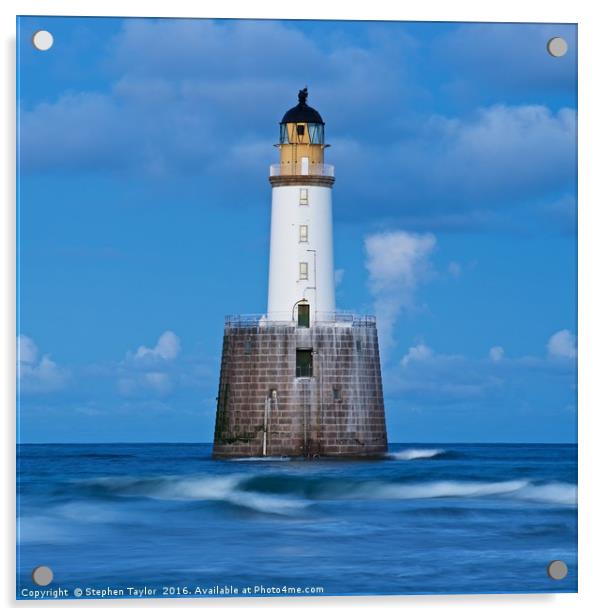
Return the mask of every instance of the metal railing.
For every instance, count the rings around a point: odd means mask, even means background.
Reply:
[[[270,177],[279,176],[285,176],[308,175],[319,176],[334,177],[334,166],[329,164],[315,163],[304,165],[301,163],[293,163],[289,164],[274,164],[270,165]]]
[[[283,325],[298,326],[297,318],[290,312],[283,313],[277,312],[273,312],[268,314],[246,314],[228,315],[225,319],[225,323],[226,327],[252,327],[274,325]],[[338,311],[336,312],[315,312],[310,314],[310,326],[316,324],[344,324],[352,326],[376,327],[376,317],[372,315],[360,315],[350,312]]]

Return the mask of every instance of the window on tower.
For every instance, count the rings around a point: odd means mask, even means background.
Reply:
[[[312,349],[296,349],[296,377],[300,378],[305,377],[313,377],[313,358]]]
[[[302,280],[308,280],[308,263],[306,262],[300,262],[299,265],[299,279]]]
[[[306,188],[300,188],[300,205],[308,205],[308,189]]]
[[[308,225],[300,225],[299,228],[299,242],[302,243],[307,243],[308,241]]]

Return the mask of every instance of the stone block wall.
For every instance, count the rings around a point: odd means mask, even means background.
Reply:
[[[387,451],[387,441],[377,331],[375,322],[363,322],[359,324],[343,323],[315,324],[308,328],[267,322],[250,325],[226,325],[224,336],[213,453],[214,457],[287,456],[332,456],[349,457],[378,456]],[[313,361],[312,377],[298,377],[296,373],[297,349],[311,349]]]

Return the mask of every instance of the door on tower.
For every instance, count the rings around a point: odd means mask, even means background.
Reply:
[[[310,308],[309,304],[298,304],[298,327],[310,327]]]
[[[309,173],[309,158],[307,157],[302,157],[301,160],[301,175],[308,175]]]

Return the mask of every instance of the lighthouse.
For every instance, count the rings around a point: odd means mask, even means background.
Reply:
[[[280,121],[278,143],[279,161],[268,168],[272,192],[267,310],[264,314],[240,314],[227,316],[225,322],[217,402],[213,452],[214,457],[300,456],[311,458],[326,457],[366,457],[383,455],[388,450],[376,320],[374,316],[337,311],[335,304],[332,192],[335,181],[334,166],[325,162],[325,124],[319,112],[307,104],[308,89],[299,90],[297,104],[286,112]]]
[[[279,154],[280,162],[270,167],[270,180],[272,192],[268,308],[268,319],[280,320],[293,311],[306,323],[313,320],[326,320],[335,313],[335,290],[333,252],[332,206],[332,189],[334,182],[334,167],[324,163],[324,153],[327,146],[324,142],[324,123],[319,113],[307,104],[308,93],[306,88],[299,92],[297,105],[285,113],[280,124]]]

